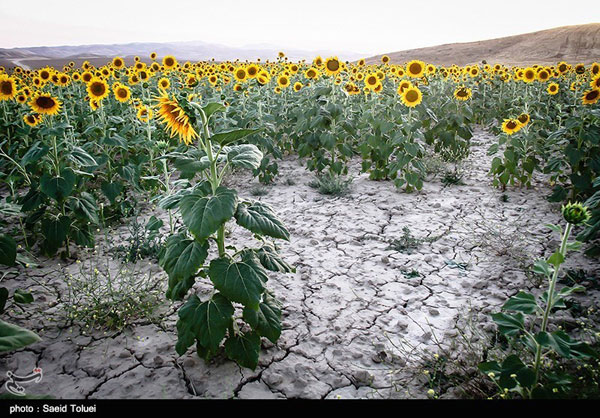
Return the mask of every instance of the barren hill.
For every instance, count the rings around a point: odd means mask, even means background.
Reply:
[[[488,63],[500,63],[509,65],[540,64],[554,64],[562,60],[572,63],[582,62],[586,64],[600,60],[600,23],[560,27],[536,32],[476,42],[445,44],[437,46],[387,53],[393,63],[402,64],[413,59],[419,59],[429,63],[440,65],[464,65],[478,63],[485,59]],[[382,55],[378,55],[367,59],[367,63],[379,63]]]

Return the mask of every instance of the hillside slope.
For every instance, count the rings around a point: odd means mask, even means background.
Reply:
[[[485,59],[488,63],[501,63],[509,65],[537,64],[554,64],[562,60],[572,63],[582,62],[587,64],[596,61],[600,61],[600,23],[560,27],[531,33],[474,42],[446,44],[437,46],[387,53],[393,63],[402,64],[413,59],[419,59],[429,63],[440,65],[464,65],[478,63]],[[378,55],[367,59],[367,63],[379,63],[382,55]]]

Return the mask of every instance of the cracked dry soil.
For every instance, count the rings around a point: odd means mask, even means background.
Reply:
[[[65,272],[77,273],[76,263],[60,266],[57,260],[42,260],[38,269],[12,269],[3,283],[11,288],[28,288],[37,300],[21,316],[9,311],[7,320],[36,331],[43,340],[22,350],[0,356],[0,383],[4,385],[7,370],[26,375],[35,366],[43,368],[43,381],[26,387],[27,393],[62,398],[377,398],[424,397],[427,389],[416,376],[410,358],[393,362],[395,342],[403,340],[423,350],[435,350],[436,341],[449,345],[457,336],[456,321],[470,311],[482,329],[493,329],[488,316],[519,290],[537,285],[526,272],[531,262],[554,251],[559,241],[543,224],[560,222],[559,206],[545,200],[551,189],[540,176],[532,188],[509,188],[505,193],[492,187],[488,172],[491,159],[485,152],[495,138],[480,128],[475,130],[472,151],[464,169],[463,185],[443,186],[438,176],[426,182],[422,191],[409,194],[396,190],[392,183],[369,181],[366,174],[358,175],[360,161],[354,160],[351,172],[355,176],[349,196],[325,197],[307,185],[312,176],[295,156],[280,162],[280,174],[266,196],[257,198],[272,205],[291,232],[291,241],[279,244],[283,258],[298,268],[295,274],[273,275],[268,285],[283,304],[283,332],[276,346],[264,340],[258,368],[253,372],[221,357],[206,365],[191,349],[181,358],[175,353],[177,309],[180,303],[170,303],[163,298],[159,323],[139,322],[121,332],[85,331],[76,325],[67,325],[59,319],[61,308],[52,290],[65,292]],[[248,173],[236,173],[227,182],[238,189],[242,198],[254,198],[249,191],[258,184]],[[388,241],[402,237],[404,227],[423,242],[410,252],[394,251]],[[569,257],[566,268],[582,268],[593,274],[600,270],[599,263],[578,253]],[[249,243],[251,238],[230,222],[228,242]],[[144,261],[145,267],[164,283],[167,279],[155,261]],[[599,292],[588,291],[580,300],[587,306],[598,306]],[[201,298],[209,296],[211,285],[199,282],[194,289]],[[127,240],[126,224],[116,230]],[[147,207],[146,217],[157,213]]]

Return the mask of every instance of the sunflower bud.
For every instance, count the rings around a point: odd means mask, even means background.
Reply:
[[[582,224],[586,222],[590,219],[590,214],[588,208],[578,202],[576,203],[568,203],[566,206],[562,205],[562,213],[565,220],[569,223],[573,225],[577,225]]]

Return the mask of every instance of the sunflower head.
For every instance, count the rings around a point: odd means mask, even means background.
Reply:
[[[502,124],[502,131],[509,135],[511,135],[515,133],[520,130],[522,126],[518,119],[514,119],[510,118],[512,119],[505,119],[503,123]]]
[[[178,135],[180,140],[188,146],[198,135],[193,126],[196,122],[195,112],[189,102],[183,98],[179,98],[171,97],[166,94],[157,98],[158,104],[157,104],[159,120],[166,125],[171,137]]]
[[[109,95],[109,87],[107,83],[101,78],[97,77],[93,77],[87,85],[87,90],[89,98],[92,100],[100,101]]]
[[[338,58],[336,57],[330,57],[325,61],[325,65],[324,66],[325,70],[328,75],[335,75],[339,74],[342,70],[342,65]]]
[[[4,100],[8,100],[13,98],[16,96],[17,92],[16,86],[16,82],[15,78],[2,74],[0,74],[0,101]]]
[[[600,89],[594,89],[586,91],[585,91],[582,97],[582,102],[587,105],[594,104],[600,99]]]
[[[472,97],[472,91],[471,89],[464,86],[460,86],[456,88],[454,92],[454,96],[457,100],[461,101],[465,101]]]
[[[591,216],[589,211],[587,207],[580,203],[572,203],[570,202],[566,205],[562,205],[562,214],[565,220],[569,223],[573,225],[579,225],[585,223],[589,220]]]
[[[417,60],[411,60],[413,61],[408,62],[405,67],[406,68],[406,72],[410,77],[414,78],[418,78],[422,77],[425,71],[425,64],[423,61]]]
[[[62,104],[60,101],[51,95],[46,93],[36,93],[32,98],[29,103],[32,110],[37,113],[43,115],[55,115],[60,111]]]
[[[421,103],[422,99],[422,93],[418,87],[414,86],[410,86],[404,90],[401,96],[401,99],[404,105],[411,108],[416,106]]]

